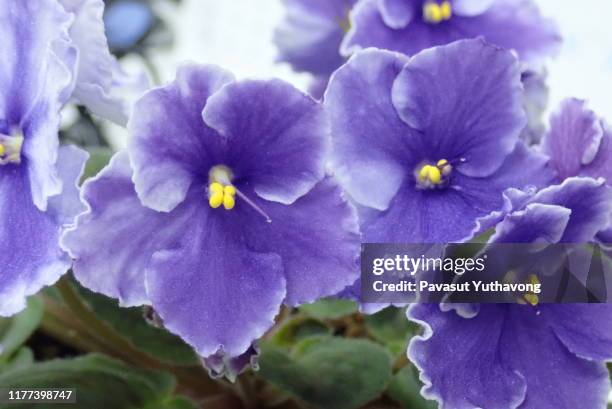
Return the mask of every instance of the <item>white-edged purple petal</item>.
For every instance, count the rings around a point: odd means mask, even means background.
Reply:
[[[501,166],[507,155],[513,151],[526,120],[522,107],[520,71],[518,60],[509,52],[490,45],[481,40],[462,40],[446,46],[429,49],[414,56],[403,69],[394,83],[392,93],[393,103],[399,115],[409,126],[424,133],[422,157],[435,161],[443,158],[449,161],[459,160],[456,169],[467,176],[483,177],[491,174]]]
[[[419,18],[421,13],[420,6],[420,2],[408,0],[379,0],[379,7],[382,18],[388,27],[395,29],[405,28],[411,21],[416,14]]]
[[[122,151],[113,157],[109,165],[95,177],[86,181],[82,188],[82,197],[88,206],[88,211],[77,218],[76,225],[65,233],[62,239],[63,246],[75,260],[73,269],[75,276],[83,285],[92,290],[119,299],[122,306],[134,306],[150,303],[145,288],[145,270],[153,253],[159,249],[171,245],[184,234],[184,227],[189,221],[193,214],[188,204],[183,205],[171,214],[155,211],[143,206],[136,194],[132,180],[132,171],[127,153]]]
[[[518,408],[525,396],[528,384],[522,375],[499,359],[500,353],[499,340],[505,333],[505,324],[503,318],[507,307],[498,305],[482,306],[478,314],[471,318],[464,318],[454,311],[442,312],[438,304],[415,304],[408,308],[408,318],[424,327],[424,335],[413,337],[408,349],[408,358],[420,369],[420,378],[425,385],[421,392],[427,399],[435,399],[440,405],[440,409],[472,409],[476,408],[499,409]]]
[[[70,27],[69,34],[74,44],[78,49],[78,69],[73,97],[80,103],[86,106],[95,114],[122,125],[126,125],[130,110],[130,106],[126,100],[126,91],[135,86],[139,89],[135,92],[143,92],[148,86],[148,80],[141,75],[136,77],[134,81],[126,81],[125,75],[114,56],[110,52],[105,33],[105,29],[103,20],[104,0],[58,0],[66,11],[73,14],[74,19]]]
[[[333,146],[331,160],[335,175],[352,198],[362,205],[381,210],[386,209],[408,173],[406,166],[415,165],[419,157],[411,157],[412,151],[410,143],[416,136],[397,116],[391,100],[391,90],[393,83],[407,60],[398,54],[377,50],[366,50],[354,56],[332,76],[324,101],[324,105],[330,117],[332,129],[332,142]]]
[[[129,143],[130,160],[134,171],[133,179],[140,199],[144,205],[154,210],[169,212],[182,202],[194,180],[199,178],[202,183],[206,183],[208,170],[220,160],[222,140],[216,131],[205,125],[202,119],[202,112],[210,96],[235,78],[232,74],[216,66],[203,66],[188,64],[179,68],[175,81],[166,86],[154,89],[146,93],[134,106],[134,113],[128,126],[132,137]]]
[[[230,168],[235,179],[251,184],[255,192],[264,199],[285,204],[290,204],[306,193],[324,177],[324,166],[329,144],[329,126],[322,106],[313,99],[286,82],[279,80],[245,80],[227,85],[210,97],[202,113],[205,124],[220,133],[224,149],[223,162],[215,165],[225,165]]]
[[[274,35],[274,41],[279,50],[279,61],[287,62],[297,71],[305,71],[317,75],[328,76],[345,61],[339,52],[340,43],[348,26],[348,14],[356,0],[283,0],[286,11],[285,17],[276,29]]]
[[[207,209],[202,208],[185,227],[183,246],[155,252],[146,273],[146,288],[155,309],[163,319],[165,327],[179,335],[196,349],[199,354],[206,357],[222,351],[229,356],[238,356],[247,351],[254,339],[261,337],[273,324],[285,295],[285,284],[281,257],[273,253],[258,253],[251,250],[242,243],[239,231],[232,222],[232,215],[217,215]]]
[[[7,0],[0,9],[0,37],[3,43],[0,59],[0,134],[15,137],[24,137],[21,150],[22,164],[27,167],[30,181],[27,185],[36,206],[42,210],[46,209],[48,197],[58,194],[61,190],[61,182],[55,167],[59,143],[58,136],[60,117],[59,111],[67,99],[72,89],[76,57],[76,51],[71,45],[67,32],[72,17],[65,12],[59,4],[51,0]]]
[[[278,253],[282,258],[287,293],[284,302],[292,306],[315,301],[320,298],[336,294],[356,280],[359,274],[360,235],[356,211],[343,196],[342,191],[331,178],[326,178],[315,186],[312,190],[289,206],[277,203],[261,201],[257,202],[270,216],[272,223],[266,222],[260,215],[249,212],[249,220],[244,222],[246,239],[250,248],[259,252]]]
[[[0,254],[4,254],[0,274],[0,316],[8,316],[18,312],[26,306],[26,298],[36,293],[44,287],[55,283],[70,267],[71,261],[67,254],[60,248],[60,235],[73,221],[81,207],[74,204],[79,200],[75,187],[79,180],[87,155],[77,148],[66,147],[60,149],[59,158],[64,164],[60,166],[59,176],[66,188],[61,197],[51,197],[46,213],[40,210],[34,205],[30,194],[29,179],[26,167],[9,164],[0,167],[0,221]]]

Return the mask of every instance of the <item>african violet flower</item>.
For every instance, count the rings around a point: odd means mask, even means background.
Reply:
[[[483,37],[489,42],[505,48],[516,50],[521,60],[531,63],[539,63],[542,58],[555,52],[560,42],[560,36],[554,24],[550,21],[541,17],[539,11],[532,0],[360,0],[355,6],[351,14],[351,27],[343,41],[341,50],[344,55],[349,55],[363,48],[374,47],[392,50],[411,55],[429,47],[446,44],[461,39]]]
[[[424,325],[425,334],[412,340],[407,355],[420,369],[424,396],[439,401],[442,409],[503,408],[540,409],[578,408],[605,409],[610,385],[609,377],[604,361],[612,359],[612,307],[606,304],[539,304],[535,301],[533,305],[503,304],[460,305],[443,313],[438,304],[415,304],[409,308],[408,318]],[[583,243],[592,241],[596,233],[611,222],[612,190],[603,181],[589,178],[569,178],[560,185],[551,186],[533,194],[510,189],[506,194],[506,210],[492,217],[498,221],[491,243]]]
[[[69,41],[68,32],[70,17],[54,0],[6,0],[0,9],[0,54],[0,152],[0,253],[2,257],[2,267],[0,271],[0,316],[8,316],[24,308],[26,297],[39,291],[43,286],[52,284],[70,267],[70,259],[59,247],[59,236],[81,210],[76,183],[86,157],[85,153],[73,147],[59,148],[58,134],[61,108],[70,95],[76,54]]]
[[[280,53],[279,59],[290,64],[297,71],[303,71],[322,76],[328,76],[344,62],[344,58],[339,53],[340,44],[344,35],[348,29],[348,14],[356,0],[284,0],[286,11],[285,17],[275,32],[274,39]]]
[[[560,109],[551,116],[550,129],[542,142],[542,151],[550,157],[550,162],[557,174],[557,179],[561,181],[573,176],[588,176],[596,178],[603,178],[608,184],[612,186],[612,133],[608,125],[591,110],[587,108],[585,101],[576,99],[567,99],[561,103]],[[612,228],[605,231],[600,232],[599,239],[604,242],[610,242],[612,238]]]
[[[69,28],[69,34],[72,44],[78,49],[78,66],[73,97],[77,102],[88,107],[93,113],[122,125],[126,124],[129,114],[130,106],[127,100],[130,95],[136,95],[142,93],[148,86],[148,80],[143,74],[135,76],[128,75],[110,53],[107,42],[103,20],[104,4],[103,0],[57,0],[67,12],[73,15],[73,20]]]
[[[108,167],[83,187],[83,195],[91,210],[79,217],[76,228],[65,236],[64,242],[75,259],[74,271],[77,278],[87,287],[119,299],[123,305],[150,304],[162,318],[165,326],[191,343],[202,356],[239,356],[271,326],[281,304],[295,305],[336,293],[356,279],[359,239],[356,215],[333,181],[323,173],[328,141],[328,126],[322,106],[283,81],[234,81],[230,74],[218,67],[189,65],[180,69],[174,82],[145,94],[136,104],[129,128],[132,137],[128,152],[116,155]]]
[[[325,105],[331,116],[333,143],[332,165],[339,180],[351,196],[363,209],[362,232],[366,242],[411,242],[428,243],[457,241],[470,236],[477,218],[503,206],[502,192],[509,187],[543,186],[553,178],[546,166],[546,159],[533,153],[520,142],[518,137],[525,124],[525,117],[522,107],[520,74],[518,62],[511,52],[499,49],[480,40],[462,40],[452,44],[426,50],[409,59],[394,53],[371,49],[358,53],[333,75],[325,97]]]

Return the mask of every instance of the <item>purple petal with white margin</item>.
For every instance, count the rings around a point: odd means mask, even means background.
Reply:
[[[363,205],[381,210],[385,210],[400,187],[407,173],[412,174],[412,169],[406,172],[406,163],[416,165],[420,159],[410,146],[411,139],[416,137],[407,125],[399,119],[391,102],[391,90],[393,82],[408,59],[398,54],[377,50],[366,50],[354,56],[332,76],[324,101],[324,105],[330,117],[332,129],[332,148],[331,160],[335,175],[353,199]]]
[[[499,359],[499,339],[504,334],[505,324],[503,318],[506,306],[492,305],[482,306],[478,315],[469,319],[461,317],[455,311],[441,312],[439,304],[415,304],[408,308],[407,315],[409,319],[422,325],[425,329],[424,335],[413,337],[408,349],[408,358],[420,369],[420,378],[425,384],[421,392],[425,398],[438,400],[441,409],[472,409],[476,407],[491,409],[517,408],[524,399],[527,386],[524,377]]]
[[[273,324],[285,294],[285,283],[281,258],[277,254],[252,252],[242,243],[240,231],[236,229],[236,215],[219,212],[200,206],[200,210],[185,227],[183,246],[155,253],[146,273],[146,287],[153,306],[162,318],[166,328],[180,336],[195,348],[199,354],[206,357],[222,351],[229,356],[237,356],[247,351],[253,340],[262,336]]]
[[[59,244],[60,235],[64,228],[68,227],[82,207],[75,204],[79,201],[76,187],[87,156],[83,151],[73,147],[62,147],[59,152],[59,159],[61,163],[59,175],[66,188],[60,197],[50,197],[47,212],[42,212],[33,204],[29,191],[29,180],[26,167],[11,165],[0,166],[0,191],[3,199],[0,204],[0,252],[3,256],[2,268],[0,272],[0,316],[8,316],[18,312],[26,306],[26,298],[36,293],[45,286],[52,285],[69,269],[71,262],[67,254],[62,251]]]
[[[137,196],[131,179],[132,173],[127,153],[121,152],[113,157],[109,165],[95,177],[85,182],[82,188],[82,197],[89,207],[88,211],[77,218],[76,226],[65,233],[62,240],[63,246],[75,260],[73,270],[76,278],[85,286],[92,290],[119,299],[122,306],[134,306],[150,303],[145,288],[145,270],[153,253],[164,246],[170,246],[184,234],[184,227],[194,214],[188,204],[182,205],[171,214],[158,212],[142,206]]]
[[[146,93],[134,106],[134,112],[128,127],[132,136],[128,149],[134,173],[133,179],[140,199],[144,205],[154,210],[169,212],[184,200],[193,181],[197,179],[204,183],[208,178],[208,172],[212,166],[218,165],[221,157],[221,138],[216,131],[205,125],[202,119],[202,111],[210,96],[222,87],[234,79],[231,73],[213,65],[203,66],[189,64],[181,67],[178,71],[175,81],[166,86],[154,89]]]
[[[486,41],[504,48],[514,50],[518,53],[519,58],[537,70],[547,58],[555,55],[561,46],[561,36],[558,28],[554,21],[543,17],[535,1],[531,0],[505,0],[495,2],[486,12],[470,18],[457,18],[451,20],[455,32],[459,33],[464,38],[484,37]]]
[[[22,152],[28,171],[30,180],[27,185],[36,206],[42,210],[46,209],[48,197],[58,194],[61,190],[61,183],[55,168],[59,143],[58,134],[60,119],[59,112],[72,89],[72,73],[75,68],[76,51],[71,47],[67,32],[71,17],[53,0],[6,0],[0,9],[0,36],[3,40],[0,61],[0,134],[22,133],[24,137]]]
[[[604,363],[587,360],[575,355],[560,338],[556,329],[548,324],[549,313],[571,307],[571,305],[548,304],[536,309],[530,306],[510,305],[505,306],[508,310],[505,316],[499,314],[495,317],[489,317],[489,322],[500,321],[504,322],[505,330],[500,339],[498,352],[499,358],[505,365],[524,377],[527,384],[525,399],[519,409],[561,409],[584,408],[605,408],[610,387],[609,375]],[[492,306],[481,306],[481,313]],[[571,320],[578,318],[572,316]],[[588,334],[584,328],[584,334]]]
[[[420,6],[420,2],[401,0],[379,0],[379,7],[382,18],[388,27],[395,29],[405,28],[411,21],[416,14],[419,18],[421,13]]]
[[[487,11],[491,6],[495,4],[495,0],[453,0],[452,5],[452,10],[454,14],[467,17],[479,15]]]
[[[344,58],[339,53],[340,44],[348,22],[348,13],[356,0],[283,0],[287,14],[274,32],[274,41],[279,50],[279,60],[290,63],[293,68],[298,71],[306,71],[316,75],[328,76],[344,62]]]
[[[324,166],[329,143],[329,129],[324,110],[320,104],[288,83],[278,80],[270,80],[264,81],[249,80],[228,84],[210,97],[203,111],[204,122],[220,134],[224,150],[222,165],[227,165],[232,171],[235,179],[250,183],[257,195],[267,200],[286,204],[290,204],[306,193],[324,177]]]
[[[551,327],[555,333],[570,351],[579,356],[588,360],[605,361],[612,361],[612,306],[607,304],[567,304],[548,308],[545,312]]]
[[[400,117],[411,127],[424,133],[422,157],[435,161],[443,159],[450,161],[464,159],[465,161],[457,164],[455,169],[465,175],[481,177],[490,175],[501,166],[507,155],[514,150],[519,134],[527,122],[522,107],[520,71],[518,62],[511,52],[490,45],[481,40],[465,40],[427,50],[414,56],[398,76],[393,86],[392,95],[393,103]]]
[[[560,109],[551,116],[550,130],[546,135],[542,145],[543,152],[550,156],[551,162],[557,171],[560,180],[579,175],[582,167],[591,163],[597,154],[603,137],[603,129],[600,120],[592,110],[586,109],[586,101],[575,99],[567,99],[561,103]]]
[[[248,247],[259,252],[278,253],[282,258],[287,291],[285,303],[291,305],[297,305],[338,293],[357,279],[359,274],[360,235],[356,211],[344,198],[341,190],[330,177],[315,185],[313,189],[290,206],[260,200],[256,202],[271,216],[272,222],[268,223],[259,215],[251,211],[243,214],[249,218],[243,222]]]
[[[86,106],[95,114],[122,125],[126,125],[130,109],[125,97],[126,91],[135,86],[142,93],[148,86],[148,81],[143,75],[135,76],[134,81],[125,81],[125,75],[115,57],[111,55],[107,42],[103,20],[104,4],[103,0],[59,0],[66,11],[74,14],[74,19],[69,32],[71,38],[79,51],[79,62],[75,88],[73,96],[77,101]]]

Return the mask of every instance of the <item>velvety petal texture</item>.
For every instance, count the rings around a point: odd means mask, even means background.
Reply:
[[[62,184],[55,167],[59,143],[58,134],[60,119],[59,112],[72,90],[73,72],[76,66],[76,51],[71,45],[68,33],[71,17],[54,0],[6,0],[0,10],[0,37],[2,41],[0,63],[0,140],[4,141],[5,137],[24,137],[19,154],[23,164],[27,169],[29,180],[26,185],[36,206],[41,210],[46,210],[48,197],[60,193]]]
[[[336,293],[357,279],[360,236],[356,213],[332,178],[325,177],[323,158],[328,147],[329,130],[321,104],[286,83],[277,80],[233,82],[232,75],[217,67],[188,65],[181,68],[174,83],[148,92],[136,105],[130,125],[132,140],[127,153],[119,153],[106,169],[84,186],[83,197],[91,209],[79,218],[77,226],[65,236],[64,244],[75,258],[74,274],[85,286],[117,298],[125,305],[150,304],[163,320],[165,326],[188,341],[201,355],[222,366],[248,351],[253,341],[270,328],[282,304],[296,305]]]
[[[310,72],[315,75],[329,75],[345,61],[339,52],[340,43],[349,26],[349,12],[356,0],[283,0],[286,9],[284,18],[277,28],[274,34],[274,41],[279,50],[279,60],[290,64],[294,70]]]
[[[553,22],[542,17],[534,2],[530,0],[511,0],[507,1],[481,0],[457,0],[448,2],[449,6],[448,15],[443,16],[440,11],[432,16],[428,12],[429,6],[439,7],[442,2],[418,0],[359,0],[351,14],[351,27],[341,44],[341,52],[347,56],[364,48],[373,47],[401,52],[410,56],[424,49],[449,43],[462,39],[482,37],[491,43],[507,49],[514,49],[524,61],[538,67],[545,58],[554,55],[560,44],[560,36],[558,30]],[[391,7],[402,10],[395,19],[390,17],[389,11]],[[406,10],[412,10],[412,16],[408,21]]]
[[[2,268],[0,272],[0,316],[9,316],[25,308],[27,297],[36,293],[46,286],[54,284],[70,267],[71,263],[70,257],[60,248],[60,236],[64,230],[71,226],[77,214],[85,209],[79,199],[77,187],[87,156],[84,151],[73,147],[61,147],[58,156],[62,164],[59,168],[58,175],[65,188],[61,195],[50,197],[47,210],[43,212],[35,206],[30,195],[30,181],[26,166],[5,165],[0,167],[0,188],[2,200],[0,202],[0,231],[0,252],[3,256]]]
[[[543,409],[583,407],[605,409],[610,386],[609,376],[605,364],[612,356],[612,331],[608,329],[612,310],[609,305],[574,304],[498,305],[477,305],[472,316],[459,315],[453,308],[441,309],[439,305],[415,305],[409,309],[408,317],[425,328],[424,335],[413,340],[409,347],[408,357],[420,368],[426,396],[434,398],[445,408],[500,408]],[[609,225],[612,203],[612,191],[603,181],[586,178],[569,178],[561,184],[521,195],[517,192],[507,192],[505,209],[494,217],[501,221],[495,225],[496,232],[489,241],[505,243],[566,242],[584,243],[592,241],[602,226]]]
[[[105,4],[103,0],[58,0],[67,12],[72,14],[73,20],[69,30],[70,38],[78,50],[78,69],[73,97],[77,102],[86,106],[95,114],[121,125],[126,125],[131,108],[126,96],[142,93],[148,88],[148,80],[142,74],[126,81],[126,75],[114,57],[110,53],[106,37],[103,16]]]
[[[363,212],[362,229],[365,242],[445,242],[465,239],[476,226],[476,220],[503,206],[503,191],[508,188],[544,187],[554,179],[554,175],[547,165],[547,159],[519,142],[518,137],[526,121],[522,107],[521,83],[517,60],[511,53],[487,44],[481,40],[465,40],[424,51],[408,60],[395,53],[370,49],[356,54],[332,76],[324,102],[332,124],[333,149],[331,162],[335,175],[352,198],[360,205],[371,210]],[[425,167],[434,168],[437,178],[432,184],[421,175]]]

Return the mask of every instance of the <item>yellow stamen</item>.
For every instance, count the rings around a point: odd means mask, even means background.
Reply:
[[[415,173],[419,183],[422,187],[429,188],[439,186],[446,182],[452,171],[452,165],[445,159],[441,159],[435,164],[437,165],[425,164]]]
[[[4,145],[0,144],[0,156],[4,156],[6,152],[6,149]]]
[[[443,20],[449,20],[452,16],[452,9],[451,5],[449,1],[444,1],[444,2],[440,4],[440,8],[442,19]]]
[[[535,306],[539,303],[539,299],[537,295],[535,294],[528,293],[524,295],[525,300],[530,304],[533,306]]]
[[[441,181],[441,173],[439,168],[431,166],[429,166],[428,177],[430,182],[431,182],[435,185],[439,184]]]
[[[235,206],[235,198],[236,190],[234,186],[230,185],[224,185],[218,182],[212,182],[209,187],[209,205],[213,208],[219,208],[222,204],[226,210],[232,210]]]
[[[449,20],[452,16],[452,9],[451,5],[449,1],[445,1],[440,4],[433,1],[427,1],[423,6],[423,17],[426,22],[434,24],[438,24],[444,21]]]
[[[226,210],[230,210],[234,208],[235,204],[235,199],[233,195],[225,194],[223,198],[223,205]]]

